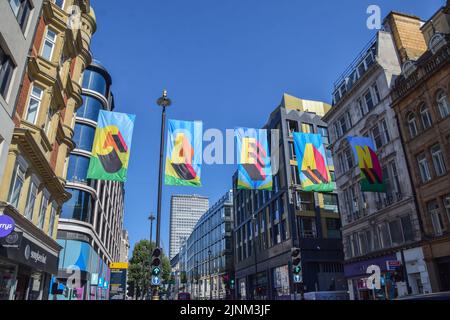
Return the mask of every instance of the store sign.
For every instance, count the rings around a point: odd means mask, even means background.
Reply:
[[[0,238],[0,246],[4,248],[9,248],[18,249],[20,246],[23,235],[23,233],[14,231],[14,232],[3,238]]]
[[[127,269],[123,269],[119,268],[120,269],[111,269],[110,278],[110,300],[123,300],[125,299],[126,289],[127,273]]]
[[[15,226],[15,221],[10,217],[6,215],[1,215],[0,218],[0,238],[4,238],[11,234],[14,230]]]
[[[390,271],[394,271],[400,268],[401,264],[401,262],[397,260],[389,260],[387,261],[386,262],[387,270]]]

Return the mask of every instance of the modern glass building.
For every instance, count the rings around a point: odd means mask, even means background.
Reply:
[[[186,277],[185,290],[191,293],[192,297],[196,299],[227,299],[232,298],[232,294],[231,290],[227,285],[234,276],[233,269],[232,238],[233,210],[233,194],[230,190],[206,212],[200,219],[195,226],[191,234],[183,244],[180,250],[179,257],[179,263],[180,273],[185,273]]]
[[[296,290],[291,269],[291,248],[296,247],[301,249],[303,282],[306,292],[347,290],[343,270],[343,262],[344,258],[340,233],[341,224],[336,193],[303,193],[299,179],[298,165],[294,148],[293,132],[321,133],[325,147],[329,146],[327,125],[321,118],[331,107],[325,103],[304,100],[285,94],[281,103],[272,113],[264,128],[268,129],[272,160],[272,168],[275,172],[273,178],[273,191],[251,190],[238,190],[236,173],[233,178],[234,215],[234,253],[236,285],[236,298],[241,299],[290,299]],[[329,149],[326,155],[331,175],[334,183],[334,167]],[[278,130],[279,135],[271,136],[271,130]]]
[[[120,261],[120,250],[123,219],[124,188],[123,183],[108,181],[100,181],[87,179],[90,157],[100,110],[112,111],[114,107],[113,95],[110,89],[112,80],[106,69],[99,62],[95,61],[86,69],[83,76],[82,89],[83,105],[76,111],[73,140],[76,146],[72,152],[68,164],[66,189],[73,197],[63,206],[59,222],[57,241],[64,248],[60,254],[59,271],[57,281],[67,286],[67,280],[75,266],[81,270],[81,281],[72,293],[70,299],[92,300],[108,299],[109,285],[109,263]]]

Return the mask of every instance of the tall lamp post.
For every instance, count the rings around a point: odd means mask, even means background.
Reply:
[[[164,135],[165,131],[166,113],[166,108],[171,105],[171,100],[167,96],[167,90],[164,90],[162,96],[157,101],[157,103],[162,109],[161,125],[160,148],[159,174],[158,181],[158,189],[157,212],[156,240],[156,248],[160,248],[160,234],[161,218],[162,184],[162,178],[163,162],[165,139]],[[159,288],[155,286],[155,293],[153,296],[153,300],[159,300]]]
[[[253,248],[254,260],[255,278],[254,276],[255,282],[254,295],[254,299],[256,299],[257,291],[257,272],[258,274],[257,267],[257,256],[256,249],[257,251],[256,238],[257,231],[256,228],[256,221],[257,217],[256,214],[253,214],[252,217],[253,227],[252,225],[253,231]]]
[[[153,229],[153,222],[156,218],[152,212],[148,218],[150,221],[150,247],[151,245],[152,241],[152,237],[153,233],[152,235]]]

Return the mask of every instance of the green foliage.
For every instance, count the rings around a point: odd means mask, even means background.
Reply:
[[[129,279],[135,282],[137,292],[140,293],[140,297],[144,297],[148,293],[150,288],[151,270],[151,256],[152,252],[155,247],[155,242],[150,243],[148,240],[142,240],[134,245],[132,257],[129,263]],[[170,280],[171,269],[169,259],[165,256],[163,251],[162,256],[162,270],[163,268],[162,277],[163,281],[165,282]]]

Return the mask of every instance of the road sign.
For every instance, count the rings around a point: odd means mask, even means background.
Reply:
[[[152,276],[151,279],[151,285],[154,286],[160,286],[161,284],[161,278],[158,276]]]
[[[389,271],[393,271],[399,269],[401,266],[401,262],[396,260],[388,260],[387,262],[386,260],[387,270]]]

